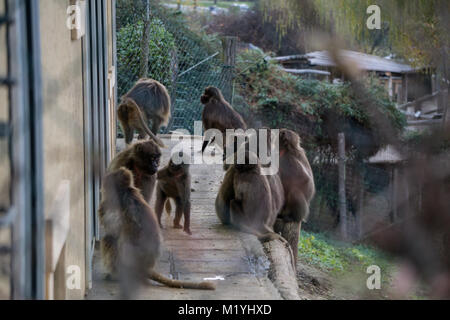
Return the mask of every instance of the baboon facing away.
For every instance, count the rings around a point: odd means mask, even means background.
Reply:
[[[297,133],[287,129],[280,129],[280,165],[279,172],[284,191],[285,199],[285,204],[275,224],[275,232],[280,233],[291,245],[295,260],[297,259],[298,243],[299,235],[302,221],[306,221],[309,213],[309,205],[315,193],[315,185],[312,170],[304,150],[300,145],[300,138]]]
[[[216,200],[216,211],[220,220],[225,224],[230,224],[245,232],[254,234],[261,239],[277,239],[280,237],[273,232],[273,225],[283,204],[283,194],[280,180],[276,181],[277,177],[269,178],[261,173],[261,168],[258,162],[257,156],[253,152],[245,151],[245,164],[235,164],[228,169]]]
[[[132,99],[140,109],[144,122],[147,123],[150,118],[152,121],[152,131],[154,135],[158,134],[160,129],[161,125],[167,125],[169,119],[171,114],[170,110],[171,106],[171,101],[167,90],[164,85],[155,80],[144,78],[137,81],[137,82],[122,98],[123,101],[121,105],[127,102],[127,98]],[[143,139],[147,133],[134,126],[135,122],[131,121],[135,118],[133,115],[127,115],[126,112],[130,111],[134,112],[134,110],[129,108],[123,108],[118,117],[121,123],[127,143],[130,143],[133,139],[134,129],[137,129],[139,134],[139,138]]]
[[[153,211],[143,198],[138,189],[134,187],[133,176],[129,170],[123,167],[111,172],[104,177],[102,191],[102,200],[99,210],[99,216],[104,231],[104,235],[101,241],[101,255],[109,276],[113,278],[119,278],[122,298],[132,298],[148,278],[171,287],[201,289],[215,289],[214,284],[209,282],[188,282],[170,279],[152,270],[161,252],[162,237],[156,216]]]
[[[115,156],[108,167],[107,171],[110,172],[117,170],[122,167],[125,167],[133,173],[134,184],[141,192],[145,200],[149,203],[156,183],[156,173],[160,163],[161,151],[157,144],[152,140],[143,141],[137,142]]]
[[[191,234],[190,225],[190,220],[191,204],[190,200],[191,192],[191,176],[189,172],[189,164],[185,163],[175,164],[171,158],[168,165],[162,169],[158,171],[157,176],[158,182],[156,192],[156,200],[155,209],[159,224],[162,228],[161,221],[161,216],[165,204],[167,212],[169,215],[171,210],[170,203],[170,198],[174,199],[176,206],[176,211],[174,221],[174,228],[182,228],[186,233]],[[184,226],[181,226],[180,222],[183,215],[184,215]]]
[[[212,87],[207,87],[201,97],[201,103],[205,105],[202,114],[202,120],[205,131],[209,129],[215,129],[220,130],[223,136],[223,148],[225,152],[225,149],[226,138],[225,140],[226,129],[241,129],[245,130],[247,126],[239,113],[235,111],[232,107],[224,98],[219,88]],[[205,137],[202,148],[203,153],[209,142],[209,137]]]

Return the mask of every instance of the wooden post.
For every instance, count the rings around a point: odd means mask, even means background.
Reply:
[[[408,101],[408,91],[407,78],[407,74],[404,74],[402,78],[402,83],[401,87],[402,93],[402,103],[407,103]]]
[[[232,104],[233,91],[234,69],[236,62],[237,41],[237,37],[228,36],[222,39],[223,53],[223,60],[224,64],[223,69],[223,77],[224,81],[223,94],[226,100]]]
[[[388,92],[390,100],[392,101],[393,95],[393,86],[392,75],[389,71],[389,73],[385,73],[389,76],[388,85]]]
[[[340,232],[341,238],[346,241],[347,237],[347,227],[348,221],[347,216],[345,184],[346,177],[345,164],[346,160],[345,153],[345,137],[344,133],[338,133],[338,158],[339,180],[339,202]]]
[[[358,202],[358,209],[356,213],[356,228],[357,238],[358,240],[362,238],[363,231],[363,227],[362,223],[364,212],[364,196],[365,192],[364,183],[364,179],[362,176],[360,179],[360,184]]]
[[[392,183],[393,185],[392,204],[392,219],[394,223],[397,220],[398,216],[398,180],[399,178],[398,169],[396,165],[393,170],[393,179]]]

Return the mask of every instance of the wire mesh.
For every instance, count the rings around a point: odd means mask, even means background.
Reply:
[[[200,97],[205,87],[210,86],[215,86],[223,90],[229,85],[230,80],[229,73],[231,69],[223,64],[220,46],[213,46],[196,33],[191,30],[186,22],[176,11],[164,8],[149,0],[149,45],[148,66],[146,77],[158,80],[168,88],[172,100],[171,119],[167,127],[163,129],[163,133],[181,128],[186,129],[193,133],[194,121],[201,119],[202,107],[200,103]],[[144,30],[147,11],[147,1],[137,0],[118,0],[117,5],[117,25],[118,87],[120,97],[125,94],[141,76],[140,65]]]

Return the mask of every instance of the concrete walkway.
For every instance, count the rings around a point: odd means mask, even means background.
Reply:
[[[268,278],[268,272],[270,264],[259,241],[253,236],[241,233],[221,225],[215,213],[214,202],[224,173],[221,165],[193,164],[191,168],[192,182],[192,193],[191,228],[193,235],[189,236],[181,230],[172,228],[173,211],[170,218],[164,213],[163,223],[165,228],[163,232],[165,245],[164,253],[161,257],[156,269],[162,273],[176,279],[199,281],[208,278],[221,277],[225,280],[217,280],[217,291],[209,291],[167,288],[157,284],[146,287],[141,294],[141,299],[239,299],[281,299],[280,294]],[[104,280],[104,272],[102,263],[97,249],[94,258],[93,288],[88,294],[87,299],[114,299],[119,297],[117,283]],[[170,151],[177,142],[171,140],[166,136],[162,137],[168,148],[163,149],[162,167],[168,162]],[[200,138],[193,138],[196,143],[201,143]],[[154,196],[150,205],[154,208]],[[123,147],[123,142],[119,142],[119,147]]]

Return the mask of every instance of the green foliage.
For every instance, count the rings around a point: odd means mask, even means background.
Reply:
[[[450,2],[446,0],[379,0],[375,2],[371,0],[308,0],[304,1],[292,0],[260,0],[263,10],[267,17],[275,20],[281,35],[285,34],[289,27],[297,24],[304,28],[314,29],[318,31],[331,31],[351,43],[357,42],[364,49],[370,52],[377,45],[384,43],[385,49],[392,49],[396,53],[405,58],[412,59],[415,66],[439,65],[448,59],[444,49],[441,54],[437,48],[445,48],[449,46],[450,40],[448,29],[448,13],[450,9]],[[382,24],[382,30],[369,30],[366,26],[366,21],[369,16],[366,11],[369,6],[375,4],[381,8]]]
[[[336,273],[349,272],[356,267],[361,270],[365,270],[369,265],[377,265],[383,270],[389,270],[393,267],[389,261],[389,257],[372,247],[361,245],[353,246],[331,239],[324,234],[302,231],[299,241],[298,252],[300,259],[308,263],[318,267],[326,271],[330,271]]]
[[[117,32],[118,79],[119,87],[121,89],[120,96],[133,86],[138,77],[141,54],[141,44],[144,24],[141,20],[132,24],[126,25]],[[166,30],[163,23],[160,19],[155,18],[151,20],[150,27],[149,55],[148,59],[149,63],[148,77],[155,79],[165,84],[170,84],[171,78],[171,69],[166,67],[171,64],[171,55],[175,49],[175,43],[173,35]]]
[[[308,80],[286,73],[275,64],[269,63],[262,52],[255,50],[242,52],[237,59],[238,84],[239,84],[237,92],[238,96],[245,97],[246,102],[256,117],[261,119],[265,125],[273,127],[288,127],[300,133],[303,139],[317,147],[335,146],[337,133],[342,132],[346,133],[349,148],[354,147],[361,152],[361,157],[368,157],[385,144],[379,137],[374,126],[362,105],[357,99],[349,83],[334,84],[324,81]],[[367,78],[366,84],[370,97],[381,112],[385,114],[394,127],[400,132],[406,124],[406,118],[396,108],[394,103],[390,101],[386,91],[375,78]],[[310,126],[308,130],[305,126],[308,122]]]

